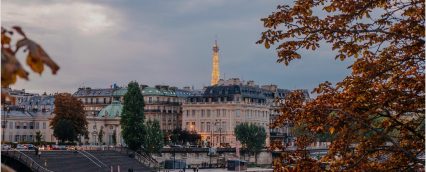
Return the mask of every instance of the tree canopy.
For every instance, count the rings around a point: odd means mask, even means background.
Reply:
[[[255,155],[256,163],[257,161],[257,152],[258,152],[265,146],[266,136],[266,132],[264,127],[258,126],[254,124],[244,123],[240,123],[242,124],[237,125],[234,130],[237,140],[241,142],[243,148],[246,148],[250,153],[254,153]]]
[[[144,114],[144,101],[143,96],[140,90],[138,82],[131,81],[128,85],[128,90],[124,97],[123,110],[120,122],[122,130],[122,135],[125,142],[131,150],[139,150],[144,143],[145,139],[145,134],[146,134],[144,122],[145,119]]]
[[[276,45],[278,61],[288,65],[292,60],[301,58],[300,49],[315,50],[322,45],[330,46],[336,53],[335,59],[344,60],[349,59],[354,62],[348,67],[352,72],[349,76],[334,85],[329,82],[322,83],[312,91],[319,96],[309,101],[304,101],[301,92],[294,92],[288,95],[282,106],[281,115],[275,122],[273,126],[281,126],[286,120],[294,123],[296,127],[301,127],[314,134],[299,136],[296,142],[298,149],[302,150],[315,140],[315,133],[329,132],[333,138],[327,155],[317,162],[303,153],[283,153],[282,159],[277,159],[275,163],[276,170],[280,171],[289,168],[299,170],[319,170],[321,161],[329,163],[332,170],[339,170],[392,171],[420,169],[424,168],[424,161],[417,157],[426,151],[424,147],[425,141],[424,131],[425,109],[425,51],[424,47],[425,41],[425,5],[424,0],[401,1],[397,0],[386,1],[382,0],[373,1],[367,0],[297,0],[291,5],[280,5],[275,12],[262,20],[266,29],[257,43],[262,44],[267,48]],[[291,166],[282,162],[296,162]],[[286,149],[277,144],[275,148]]]
[[[77,133],[73,126],[73,122],[71,120],[67,119],[59,119],[56,125],[54,125],[54,130],[53,135],[59,140],[63,143],[66,141],[68,141],[72,142],[75,140],[77,140]]]
[[[82,103],[70,94],[68,93],[61,93],[56,95],[55,96],[55,101],[54,103],[55,107],[53,112],[55,115],[52,120],[50,124],[51,128],[55,130],[57,130],[57,126],[61,120],[65,120],[66,121],[62,121],[62,125],[68,125],[68,122],[71,122],[72,126],[72,129],[75,131],[76,135],[80,135],[82,136],[86,134],[87,132],[87,126],[88,124],[85,113]]]
[[[155,120],[154,121],[150,120],[149,119],[146,123],[146,131],[144,147],[147,152],[151,154],[152,153],[160,153],[160,152],[164,145],[164,135],[162,131],[161,130],[159,121]]]
[[[171,134],[171,141],[176,144],[180,144],[182,145],[187,143],[196,144],[197,144],[197,142],[201,140],[201,135],[199,134],[195,131],[182,130],[181,128],[177,128],[173,130]]]

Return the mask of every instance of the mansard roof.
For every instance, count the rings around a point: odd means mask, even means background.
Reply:
[[[113,88],[108,88],[94,89],[87,87],[85,88],[79,88],[73,95],[73,96],[80,97],[84,97],[88,96],[95,97],[105,97],[112,96],[112,94],[115,89]]]

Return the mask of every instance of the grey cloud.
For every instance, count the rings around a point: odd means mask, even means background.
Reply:
[[[261,84],[275,83],[284,88],[307,88],[311,89],[323,81],[338,81],[348,74],[347,62],[334,61],[332,54],[327,48],[321,48],[322,52],[303,52],[303,59],[295,62],[286,67],[276,63],[276,53],[272,50],[266,50],[263,46],[254,44],[264,29],[259,19],[271,13],[281,1],[198,1],[194,0],[178,1],[114,1],[30,1],[4,1],[2,8],[2,19],[5,25],[22,25],[28,34],[43,45],[48,52],[62,67],[57,76],[52,76],[49,70],[40,77],[33,73],[30,77],[30,82],[20,81],[13,87],[37,90],[44,90],[52,92],[63,91],[73,92],[81,85],[96,87],[107,87],[114,82],[123,85],[132,79],[149,85],[160,84],[169,84],[179,86],[193,85],[198,88],[209,84],[211,65],[211,46],[217,34],[220,48],[221,73],[226,73],[226,77],[242,77],[246,80],[254,80]],[[54,8],[49,11],[54,14],[47,15],[50,7],[58,8],[76,14],[55,14]],[[26,11],[16,11],[16,6],[21,6],[25,4]],[[91,10],[93,18],[84,15],[84,10]],[[98,21],[93,23],[81,23],[80,19],[90,21]],[[30,17],[46,17],[36,20]]]

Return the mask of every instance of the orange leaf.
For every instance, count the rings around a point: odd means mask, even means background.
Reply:
[[[331,134],[333,134],[335,130],[335,129],[336,128],[333,127],[329,128],[330,135]]]
[[[55,63],[43,49],[40,45],[29,39],[25,38],[20,40],[16,43],[17,48],[19,48],[25,46],[26,46],[29,51],[29,53],[28,57],[30,57],[36,59],[37,65],[39,65],[37,60],[41,61],[41,65],[45,64],[51,68],[53,74],[56,74],[57,70],[59,70],[59,66]],[[38,69],[36,72],[40,71],[41,67],[37,66],[37,70]],[[28,62],[28,58],[27,59],[27,64]],[[43,71],[42,69],[41,72]]]
[[[44,69],[43,62],[39,59],[35,58],[31,56],[31,53],[29,53],[26,60],[28,65],[30,66],[33,71],[40,74],[42,73]]]

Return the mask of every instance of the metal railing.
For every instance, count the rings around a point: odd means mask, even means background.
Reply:
[[[27,155],[15,149],[10,149],[12,150],[1,150],[2,154],[6,155],[17,160],[21,162],[27,166],[35,172],[54,172],[50,170],[37,163],[36,161]]]
[[[128,155],[133,154],[135,159],[145,165],[151,168],[159,168],[160,165],[159,164],[156,160],[144,152],[139,153],[128,149],[129,148],[123,147],[106,147],[105,150],[111,150],[116,151],[122,153],[124,153]]]

